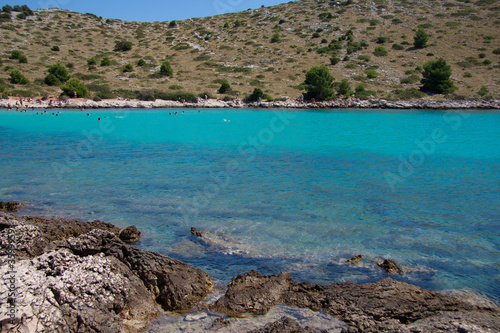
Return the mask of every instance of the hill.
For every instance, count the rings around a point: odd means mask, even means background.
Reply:
[[[407,99],[419,95],[421,69],[426,61],[444,58],[453,70],[451,78],[458,90],[445,98],[500,97],[500,16],[500,6],[497,0],[437,0],[431,1],[389,0],[332,2],[312,0],[299,0],[276,6],[210,17],[167,22],[127,22],[56,9],[38,10],[22,15],[16,11],[0,16],[0,89],[12,95],[35,96],[61,93],[59,85],[49,86],[44,81],[50,66],[58,62],[66,66],[73,77],[83,80],[95,99],[117,96],[151,99],[155,90],[164,93],[165,98],[189,93],[222,98],[226,95],[248,96],[257,87],[276,99],[297,98],[301,95],[306,72],[314,65],[326,64],[336,81],[347,79],[353,89],[361,82],[374,98]],[[430,36],[426,48],[414,48],[414,37],[419,26]],[[16,68],[31,82],[26,85],[9,83],[9,75]],[[163,61],[168,61],[173,71],[173,76],[158,75]],[[225,95],[216,93],[225,79],[233,90]],[[14,49],[26,57],[27,62],[10,59]],[[109,66],[100,66],[105,57],[110,58]],[[425,98],[444,99],[441,94]],[[137,65],[142,58],[142,66]]]

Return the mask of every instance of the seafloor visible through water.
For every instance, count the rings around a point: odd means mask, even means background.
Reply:
[[[265,274],[288,271],[298,280],[320,283],[376,281],[387,274],[373,264],[376,260],[393,259],[407,272],[394,278],[435,290],[466,289],[500,301],[500,113],[487,111],[337,110],[186,110],[116,110],[0,112],[0,200],[27,202],[21,213],[112,222],[122,227],[134,224],[143,232],[139,247],[163,253],[205,270],[213,277],[225,283],[235,276],[255,268]],[[366,258],[359,264],[349,265],[345,260],[360,253]],[[206,233],[201,240],[190,234],[190,226]]]

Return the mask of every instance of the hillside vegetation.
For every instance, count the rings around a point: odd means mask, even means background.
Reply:
[[[362,83],[366,98],[406,99],[420,97],[437,99],[450,98],[498,98],[500,94],[500,3],[495,0],[437,0],[431,1],[389,0],[332,2],[311,0],[301,0],[284,4],[211,17],[149,23],[120,21],[56,9],[3,13],[0,18],[0,93],[27,97],[61,93],[61,83],[53,78],[47,79],[50,67],[57,63],[64,65],[71,76],[85,83],[92,98],[139,97],[144,99],[198,96],[222,97],[248,96],[257,88],[276,99],[299,98],[303,92],[306,73],[311,67],[325,64],[335,81],[349,84],[353,91]],[[457,90],[446,96],[420,93],[422,73],[425,63],[442,57],[452,68],[451,78]],[[16,69],[27,81],[13,85],[10,75]],[[429,38],[414,44],[417,30],[423,30]],[[224,84],[223,94],[218,93]]]

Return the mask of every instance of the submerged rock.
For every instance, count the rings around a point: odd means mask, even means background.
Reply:
[[[199,237],[203,237],[202,233],[198,231],[195,227],[191,227],[191,234],[196,236]]]
[[[247,333],[318,333],[321,331],[307,327],[303,328],[294,320],[286,316],[273,323],[268,324],[264,328],[253,330]]]
[[[19,202],[6,202],[0,201],[0,211],[14,212],[18,211],[18,210],[23,204]]]
[[[358,255],[349,259],[348,260],[347,262],[350,264],[354,264],[362,260],[365,257],[362,255]]]
[[[126,243],[134,243],[140,241],[141,237],[141,232],[134,226],[129,226],[121,231],[118,235],[120,239]]]

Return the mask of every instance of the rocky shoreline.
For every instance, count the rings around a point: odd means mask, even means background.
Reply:
[[[23,101],[22,105],[16,103],[20,100],[10,99],[0,100],[0,108],[8,109],[10,104],[13,110],[20,109],[102,109],[112,108],[115,109],[126,108],[242,108],[280,108],[313,109],[419,109],[451,110],[458,109],[500,109],[500,100],[495,99],[487,100],[446,100],[442,101],[428,100],[394,101],[372,99],[370,100],[350,99],[346,100],[340,99],[328,101],[314,102],[302,102],[295,100],[274,101],[270,102],[264,101],[246,103],[240,100],[226,101],[214,99],[204,99],[198,98],[196,102],[187,102],[164,100],[147,101],[115,99],[111,100],[94,101],[89,99],[69,99],[65,102],[51,103],[44,101],[41,103],[33,101]]]
[[[87,222],[19,216],[7,211],[19,208],[19,204],[3,203],[0,212],[0,272],[4,280],[0,287],[0,332],[142,332],[165,310],[185,314],[194,308],[214,314],[216,319],[202,331],[233,332],[235,318],[264,315],[280,304],[323,312],[334,320],[341,319],[346,325],[334,332],[432,332],[439,331],[462,332],[500,332],[500,309],[492,303],[473,304],[457,297],[443,294],[387,278],[377,282],[364,284],[340,283],[325,285],[297,282],[287,273],[268,276],[252,271],[233,278],[223,296],[211,302],[204,301],[213,288],[213,282],[206,272],[164,255],[141,249],[128,243],[139,240],[140,233],[134,226],[123,229],[102,221]],[[302,327],[293,319],[284,317],[252,332],[321,332],[314,328]],[[197,320],[192,315],[189,320]]]

